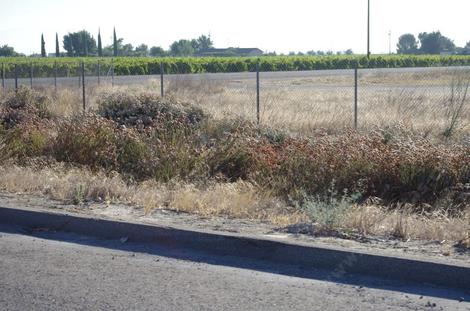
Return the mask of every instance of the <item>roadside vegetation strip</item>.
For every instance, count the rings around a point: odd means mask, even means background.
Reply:
[[[174,99],[163,100],[152,92],[127,92],[116,90],[98,95],[96,110],[72,113],[68,117],[55,113],[61,104],[57,99],[26,88],[21,88],[2,99],[0,109],[0,160],[5,166],[2,175],[3,187],[15,192],[15,171],[7,168],[18,167],[17,178],[23,173],[21,169],[37,163],[36,172],[44,173],[58,163],[63,164],[66,177],[68,168],[81,167],[95,175],[120,177],[113,180],[120,190],[114,193],[109,187],[78,182],[66,192],[65,197],[79,203],[90,197],[103,201],[114,199],[116,193],[125,193],[119,197],[129,201],[125,185],[147,185],[153,182],[170,188],[176,182],[187,185],[170,192],[168,199],[159,201],[176,209],[188,211],[276,221],[307,221],[315,224],[317,232],[333,232],[344,229],[365,234],[386,223],[390,223],[384,233],[398,238],[423,237],[420,233],[413,235],[412,225],[420,224],[429,231],[428,237],[449,239],[456,242],[465,238],[469,216],[470,146],[450,140],[446,137],[432,141],[417,134],[409,133],[373,131],[361,133],[348,129],[332,134],[292,135],[280,129],[257,126],[243,119],[214,119],[197,106]],[[348,227],[347,222],[353,211],[366,213]],[[36,183],[37,191],[47,194],[54,193],[54,187],[45,188]],[[218,206],[217,196],[232,198],[224,205]],[[378,210],[362,208],[368,202],[380,206]],[[156,203],[147,205],[148,210],[162,206]],[[56,178],[43,178],[46,185]],[[387,222],[383,219],[397,219]]]
[[[194,214],[206,217],[226,217],[266,222],[289,231],[320,235],[337,235],[351,238],[365,236],[376,236],[385,239],[445,241],[443,247],[452,252],[457,241],[460,245],[456,250],[470,248],[468,225],[470,221],[470,212],[459,217],[447,215],[445,211],[418,213],[409,208],[389,208],[370,201],[359,205],[345,200],[341,202],[316,200],[308,203],[303,207],[291,206],[282,199],[274,197],[268,192],[247,181],[239,181],[232,183],[217,181],[202,183],[194,183],[187,181],[161,183],[151,180],[140,182],[129,182],[123,175],[92,171],[85,167],[75,167],[65,163],[44,162],[44,159],[35,159],[22,166],[6,163],[0,167],[0,190],[12,193],[20,193],[33,194],[86,208],[87,204],[98,203],[108,205],[114,203],[132,204],[135,209],[150,214],[157,209],[166,209]]]
[[[118,57],[113,59],[115,75],[145,75],[160,74],[160,63],[163,63],[164,73],[169,74],[200,73],[251,72],[255,70],[259,60],[260,70],[264,72],[339,69],[366,68],[393,68],[416,67],[455,66],[465,66],[470,65],[470,56],[458,55],[449,56],[427,55],[377,55],[369,57],[357,55],[336,55],[334,56],[273,56],[251,57],[167,57],[161,58],[139,57]],[[11,78],[14,74],[14,64],[17,64],[17,70],[19,77],[29,78],[31,63],[34,67],[34,76],[39,77],[54,77],[54,65],[57,64],[57,71],[59,76],[78,75],[79,63],[83,61],[89,74],[96,74],[98,61],[100,62],[102,73],[109,73],[111,66],[111,58],[99,58],[95,57],[81,58],[41,58],[7,57],[1,59],[0,63],[4,63],[7,77]]]

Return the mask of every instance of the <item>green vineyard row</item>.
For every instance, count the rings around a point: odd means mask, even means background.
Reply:
[[[76,76],[80,71],[80,62],[84,62],[86,74],[96,74],[99,66],[101,75],[110,75],[114,66],[114,75],[143,75],[160,74],[162,62],[164,73],[170,74],[197,73],[254,72],[258,63],[260,71],[292,71],[337,69],[368,68],[392,68],[413,67],[460,66],[470,65],[470,56],[457,55],[447,56],[423,55],[398,55],[372,56],[368,58],[364,56],[342,56],[286,56],[240,57],[218,57],[198,58],[194,57],[176,58],[171,57],[159,58],[138,58],[134,57],[100,58],[91,57],[87,58],[0,58],[0,64],[4,69],[6,78],[14,76],[16,64],[16,72],[19,77],[28,77],[31,73],[31,67],[34,77],[51,77],[55,75],[62,76]]]

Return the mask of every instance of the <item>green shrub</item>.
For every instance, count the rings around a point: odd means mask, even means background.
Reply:
[[[30,123],[40,122],[40,119],[47,119],[51,118],[51,114],[47,107],[53,102],[50,98],[26,87],[22,86],[17,91],[8,93],[5,99],[0,102],[0,123],[6,128],[11,128],[23,122]]]
[[[348,212],[360,197],[360,194],[349,195],[347,192],[340,194],[333,190],[329,193],[322,196],[320,195],[308,196],[304,194],[299,201],[294,201],[294,206],[301,211],[303,211],[309,217],[311,222],[317,227],[317,232],[322,232],[329,233],[341,229],[341,223]]]
[[[216,176],[221,175],[226,179],[232,182],[234,182],[240,179],[246,180],[252,172],[252,158],[243,141],[237,138],[232,138],[228,137],[223,141],[213,151],[208,160],[210,172],[210,176]]]
[[[1,159],[13,158],[22,159],[30,157],[42,156],[45,152],[51,136],[51,130],[54,126],[50,120],[51,116],[48,107],[52,101],[50,98],[28,88],[24,87],[20,87],[16,92],[10,92],[0,103],[0,141],[2,154]]]
[[[54,157],[59,161],[75,163],[89,166],[94,169],[102,168],[107,169],[114,169],[118,167],[118,153],[117,146],[118,138],[115,132],[115,128],[114,124],[104,119],[89,115],[80,117],[67,121],[60,125],[57,136],[52,147],[51,151]]]
[[[154,155],[149,144],[142,140],[139,136],[129,132],[120,133],[117,145],[117,167],[119,171],[140,180],[153,178],[156,165]]]
[[[136,95],[118,91],[104,94],[98,99],[98,113],[103,117],[115,121],[121,125],[132,126],[154,127],[164,123],[178,121],[187,124],[196,125],[206,119],[207,117],[201,108],[185,103],[180,102],[173,99],[161,99],[159,95],[151,93],[143,93]]]
[[[29,157],[38,157],[46,154],[46,149],[50,139],[47,134],[35,128],[20,127],[16,127],[8,130],[2,130],[0,134],[0,142],[2,153],[1,159],[14,158],[22,160]]]

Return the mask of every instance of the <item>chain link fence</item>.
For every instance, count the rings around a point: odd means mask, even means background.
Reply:
[[[470,67],[449,67],[445,68],[388,69],[384,70],[373,69],[361,70],[358,78],[359,92],[359,125],[365,128],[373,126],[385,128],[399,125],[426,134],[439,134],[449,135],[458,130],[469,133],[470,129],[470,99],[468,94],[470,81]]]
[[[259,65],[254,68],[230,68],[231,73],[168,74],[163,62],[159,68],[153,68],[153,72],[158,71],[158,75],[115,75],[114,60],[66,63],[57,61],[51,66],[40,66],[34,63],[1,64],[3,92],[23,86],[52,91],[68,90],[84,108],[93,105],[93,97],[104,88],[136,87],[157,92],[164,96],[174,96],[182,100],[197,103],[217,118],[238,116],[251,121],[304,133],[322,129],[330,131],[346,128],[362,129],[403,127],[426,134],[451,134],[456,131],[468,136],[470,129],[470,101],[469,97],[470,67],[445,67],[427,68],[315,70],[309,71],[274,71]]]

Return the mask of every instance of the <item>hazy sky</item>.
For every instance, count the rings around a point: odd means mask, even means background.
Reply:
[[[104,46],[112,43],[112,28],[116,27],[117,35],[135,46],[141,43],[167,48],[175,39],[196,37],[201,34],[210,34],[216,47],[258,47],[263,50],[280,52],[316,50],[344,50],[351,48],[357,53],[366,53],[366,24],[367,0],[306,0],[272,1],[240,0],[235,1],[197,0],[169,0],[165,1],[133,0],[120,1],[96,0],[64,1],[54,0],[0,0],[0,45],[7,44],[24,53],[40,52],[40,34],[44,33],[47,53],[55,50],[55,33],[58,32],[61,44],[63,35],[70,32],[86,29],[96,36],[100,26]],[[396,45],[399,35],[410,32],[416,35],[420,32],[439,30],[461,47],[470,40],[470,33],[468,29],[468,15],[470,11],[470,0],[371,0],[371,48],[373,53],[383,53],[389,50],[389,31],[392,32],[392,50]]]

